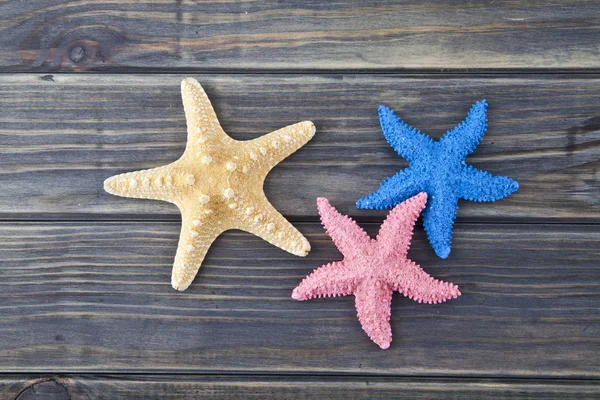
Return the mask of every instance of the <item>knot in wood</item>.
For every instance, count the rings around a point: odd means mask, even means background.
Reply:
[[[25,389],[17,396],[15,400],[46,400],[50,399],[57,400],[67,400],[71,399],[67,388],[56,379],[41,379]]]
[[[72,47],[69,54],[70,58],[74,63],[78,63],[85,59],[86,55],[86,49],[81,46],[76,46]]]

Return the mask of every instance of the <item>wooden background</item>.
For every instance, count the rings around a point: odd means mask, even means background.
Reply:
[[[296,399],[423,398],[590,399],[600,397],[600,5],[597,0],[426,1],[122,0],[0,0],[0,399]],[[395,295],[392,316],[394,339],[390,350],[382,351],[368,339],[359,326],[351,297],[295,303],[290,292],[311,269],[341,257],[319,224],[314,199],[322,195],[374,234],[386,213],[356,210],[353,202],[378,187],[379,182],[407,164],[386,144],[378,124],[377,105],[394,107],[406,121],[437,138],[463,119],[472,103],[485,97],[489,103],[489,132],[468,161],[476,167],[517,179],[522,188],[509,198],[493,204],[460,203],[451,257],[444,261],[435,256],[418,224],[409,256],[436,277],[458,284],[464,295],[443,305],[421,305]],[[251,139],[288,124],[310,118],[318,126],[315,139],[272,171],[264,186],[269,198],[307,237],[314,247],[308,258],[294,257],[245,232],[231,231],[218,238],[196,280],[186,292],[174,292],[169,282],[180,222],[176,208],[166,203],[118,198],[103,192],[102,180],[116,173],[162,165],[178,158],[185,146],[185,122],[178,85],[185,75],[198,79],[204,85],[226,131],[238,139]]]

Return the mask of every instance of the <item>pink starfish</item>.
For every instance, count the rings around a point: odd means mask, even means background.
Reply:
[[[364,330],[371,339],[383,349],[387,349],[390,345],[392,338],[390,322],[392,292],[397,291],[418,302],[439,303],[461,295],[456,285],[434,279],[407,257],[415,223],[427,200],[427,193],[421,193],[394,207],[382,225],[377,238],[373,239],[350,218],[341,214],[324,198],[316,199],[323,226],[338,248],[344,256],[343,260],[325,265],[317,269],[300,283],[293,291],[292,298],[299,300],[306,300],[316,297],[324,297],[354,295],[358,318]]]

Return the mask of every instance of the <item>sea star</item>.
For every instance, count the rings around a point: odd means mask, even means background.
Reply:
[[[404,158],[409,162],[409,167],[382,182],[378,190],[357,201],[357,207],[365,209],[380,209],[389,208],[422,191],[430,194],[430,200],[423,214],[424,227],[434,251],[440,258],[447,258],[451,250],[451,237],[459,199],[481,202],[492,202],[508,196],[516,191],[519,186],[517,182],[505,176],[495,176],[466,164],[464,159],[473,151],[483,138],[487,125],[486,111],[487,103],[483,100],[474,104],[465,120],[453,129],[449,131],[437,142],[409,126],[396,116],[392,110],[382,105],[379,109],[380,124],[388,143]]]
[[[427,200],[427,193],[421,193],[394,207],[382,225],[377,238],[373,239],[350,218],[341,214],[324,198],[318,198],[317,203],[322,222],[327,233],[344,256],[343,260],[324,265],[305,278],[293,291],[292,298],[299,300],[306,300],[317,297],[343,296],[353,294],[359,320],[363,329],[371,339],[383,349],[387,349],[391,343],[392,337],[390,322],[392,292],[397,291],[418,302],[437,303],[458,297],[460,293],[456,285],[434,279],[407,257],[415,223]]]
[[[263,191],[263,183],[268,172],[277,164],[301,147],[313,137],[316,128],[312,122],[306,121],[288,126],[253,140],[237,141],[228,136],[221,127],[209,99],[200,84],[192,78],[187,78],[180,84],[188,131],[187,145],[183,154],[177,161],[161,167],[113,176],[104,182],[104,189],[111,194],[127,197],[162,200],[177,205],[182,215],[182,227],[172,273],[172,286],[178,290],[185,290],[193,281],[210,246],[221,233],[229,229],[240,229],[254,234],[292,254],[305,257],[310,250],[310,243],[268,201]]]

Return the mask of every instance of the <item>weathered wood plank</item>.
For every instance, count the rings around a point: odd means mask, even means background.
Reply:
[[[367,398],[422,399],[452,398],[465,400],[506,399],[597,399],[600,395],[600,386],[597,381],[532,380],[455,379],[363,377],[239,376],[216,376],[136,375],[132,376],[106,375],[18,376],[0,377],[0,400],[97,400],[108,399],[115,400],[134,399],[155,400],[212,399],[309,399],[363,399]]]
[[[390,350],[382,351],[361,331],[351,297],[297,302],[290,298],[291,291],[310,270],[341,256],[316,222],[296,224],[314,246],[307,259],[292,256],[251,235],[233,231],[218,238],[196,280],[186,292],[177,292],[170,287],[170,270],[179,231],[178,223],[122,223],[17,223],[0,225],[0,313],[0,370],[7,372],[194,372],[301,373],[519,377],[592,378],[600,377],[600,311],[597,305],[600,298],[599,250],[600,230],[594,225],[457,224],[452,255],[447,261],[435,257],[419,226],[409,256],[434,276],[458,284],[464,295],[443,305],[423,305],[395,295],[393,302],[392,325],[394,337]],[[372,235],[379,224],[364,224]]]
[[[317,134],[311,142],[271,172],[266,181],[267,196],[286,215],[296,219],[316,218],[315,197],[326,196],[342,211],[360,217],[381,217],[382,213],[355,210],[355,200],[377,188],[381,180],[407,165],[385,142],[378,123],[377,106],[383,103],[398,110],[407,122],[437,137],[461,121],[474,101],[486,97],[489,103],[489,131],[480,146],[468,159],[474,166],[517,179],[522,186],[518,193],[493,205],[460,202],[459,220],[569,219],[573,221],[591,221],[600,218],[600,78],[564,78],[553,75],[529,78],[488,77],[443,79],[415,77],[359,75],[296,76],[261,75],[196,76],[206,87],[225,129],[237,139],[250,139],[295,122],[311,118],[317,125]],[[180,76],[62,75],[47,76],[27,75],[0,75],[0,218],[49,218],[53,214],[65,218],[178,218],[176,208],[167,203],[117,198],[103,192],[102,180],[116,173],[162,165],[178,158],[183,151],[186,138],[185,121],[179,93]]]
[[[598,41],[600,34],[600,5],[595,0],[509,1],[476,2],[435,0],[424,2],[417,0],[289,1],[263,0],[206,2],[191,0],[127,0],[95,2],[69,0],[4,0],[0,5],[0,71],[111,71],[188,69],[199,71],[215,70],[382,69],[430,69],[599,68]]]

